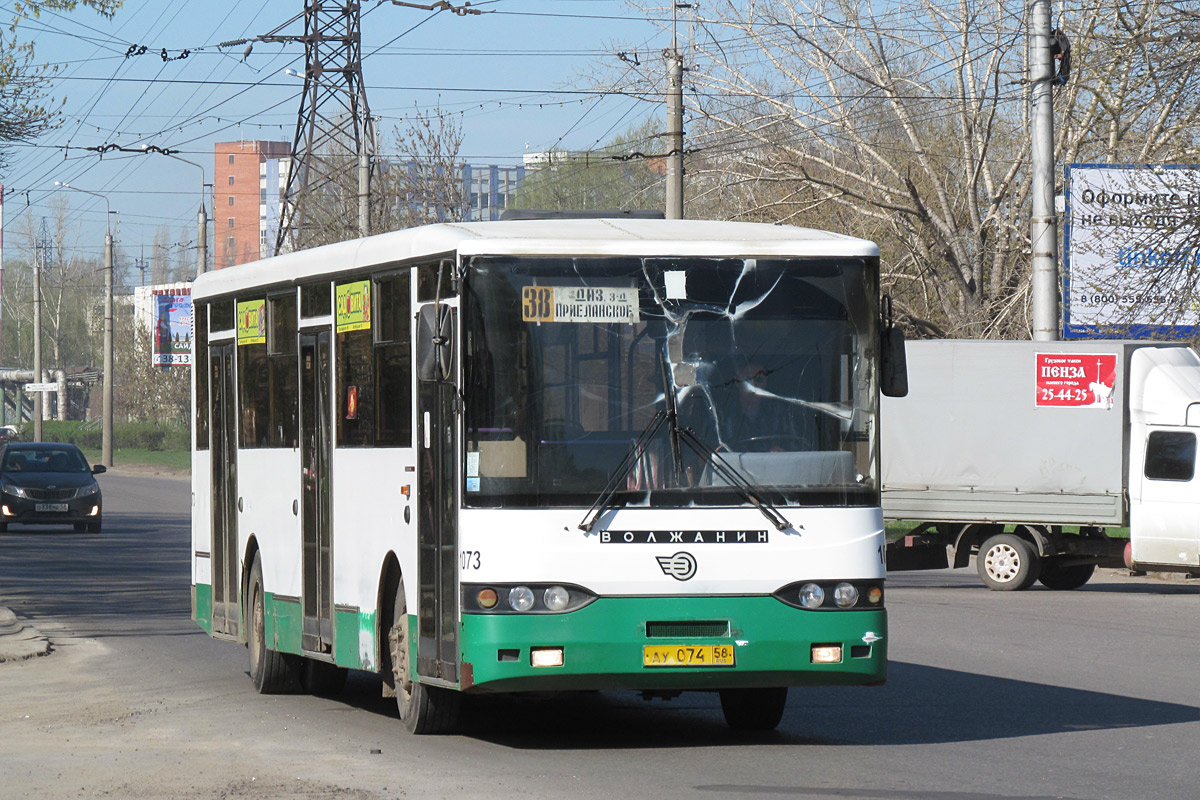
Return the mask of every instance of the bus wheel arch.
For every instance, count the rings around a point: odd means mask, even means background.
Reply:
[[[256,538],[253,534],[248,538],[244,556],[240,565],[241,569],[239,580],[239,593],[242,622],[240,637],[241,642],[249,647],[250,639],[250,625],[251,619],[250,596],[251,571],[256,559],[260,558],[260,548]]]

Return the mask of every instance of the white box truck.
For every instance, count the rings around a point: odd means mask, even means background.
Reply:
[[[967,566],[972,554],[984,584],[999,590],[1024,590],[1038,580],[1051,589],[1073,589],[1086,583],[1098,565],[1200,574],[1200,478],[1196,470],[1197,438],[1200,433],[1200,358],[1189,346],[1149,341],[1083,340],[1057,342],[940,340],[907,342],[908,396],[882,398],[882,501],[885,520],[916,523],[908,533],[888,545],[889,570]],[[1128,528],[1128,539],[1111,537],[1113,528]]]

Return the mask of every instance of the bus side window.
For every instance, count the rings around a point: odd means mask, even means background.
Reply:
[[[411,336],[412,316],[410,312],[410,270],[377,278],[374,292],[376,331],[374,352],[375,384],[378,400],[376,404],[376,444],[411,447]]]
[[[298,379],[296,367],[297,323],[295,290],[285,294],[268,297],[268,337],[269,396],[270,425],[269,442],[272,447],[298,447]]]

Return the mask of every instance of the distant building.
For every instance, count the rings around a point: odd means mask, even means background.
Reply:
[[[526,172],[526,166],[507,167],[495,165],[462,165],[461,172],[465,192],[469,202],[469,221],[497,221],[509,204],[509,198],[520,186],[524,179]]]
[[[256,260],[262,255],[262,219],[265,196],[263,184],[263,164],[270,159],[277,160],[290,155],[290,143],[267,141],[236,141],[216,144],[214,148],[214,211],[213,216],[214,268],[218,269]]]

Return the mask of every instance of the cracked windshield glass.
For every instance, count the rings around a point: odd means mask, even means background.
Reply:
[[[476,507],[588,506],[603,492],[614,490],[613,506],[743,505],[749,501],[733,486],[722,462],[772,502],[796,505],[877,505],[873,416],[877,385],[870,355],[877,347],[876,258],[584,258],[476,257],[467,264],[464,279],[465,502]]]

